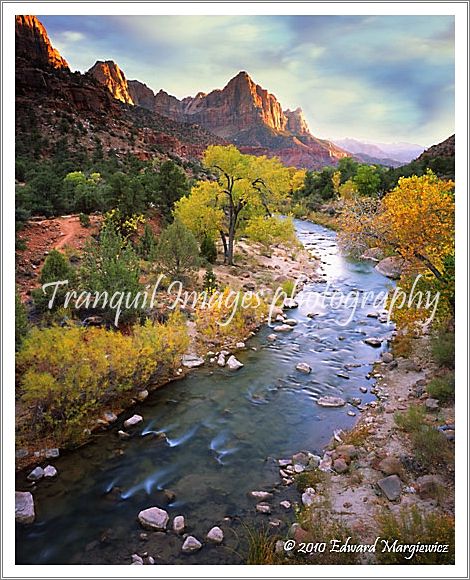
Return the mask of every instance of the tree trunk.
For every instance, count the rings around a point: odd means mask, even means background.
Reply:
[[[224,251],[224,264],[227,264],[228,258],[228,248],[227,239],[225,233],[221,230],[219,231],[223,245]]]

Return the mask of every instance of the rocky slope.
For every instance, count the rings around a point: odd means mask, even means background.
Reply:
[[[22,57],[28,60],[31,65],[44,66],[49,66],[58,69],[70,69],[66,61],[52,45],[47,34],[46,30],[36,17],[31,15],[17,15],[15,25],[15,49],[17,57]]]
[[[98,61],[89,69],[88,73],[92,75],[97,81],[106,86],[113,97],[125,103],[133,105],[134,101],[129,93],[128,83],[123,71],[111,60],[107,61]]]
[[[129,89],[124,75],[114,63],[101,63],[92,73],[82,74],[70,71],[65,60],[51,45],[44,28],[35,16],[16,16],[16,144],[18,156],[50,157],[56,152],[59,144],[61,150],[92,156],[99,148],[106,156],[110,151],[118,157],[132,153],[142,159],[177,157],[187,161],[197,161],[209,144],[226,143],[221,139],[198,126],[187,125],[131,105],[133,97],[139,89],[133,83]],[[102,84],[99,70],[109,74],[109,83]]]
[[[427,160],[438,157],[446,157],[450,158],[455,156],[455,133],[442,142],[432,146],[428,149],[423,152],[417,159],[417,161]]]

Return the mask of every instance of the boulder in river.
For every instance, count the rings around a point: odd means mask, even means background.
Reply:
[[[15,522],[22,524],[29,524],[34,522],[35,516],[34,500],[32,494],[29,492],[25,492],[15,491]]]
[[[274,332],[288,332],[293,330],[293,327],[289,325],[285,324],[281,324],[281,325],[276,326],[273,328]]]
[[[173,531],[178,534],[182,534],[184,532],[185,528],[185,520],[184,516],[180,515],[176,516],[173,521]]]
[[[144,528],[156,530],[165,530],[169,520],[168,512],[157,507],[150,507],[150,508],[143,510],[138,514],[138,518],[139,522]]]
[[[133,427],[139,424],[143,421],[143,417],[139,415],[135,414],[124,422],[124,427],[126,428]]]
[[[249,492],[250,496],[259,500],[263,500],[272,499],[273,495],[271,492],[263,491],[253,491]]]
[[[393,279],[399,279],[403,270],[404,262],[403,258],[396,256],[391,256],[383,259],[374,267],[378,272],[387,277]]]
[[[51,478],[57,476],[58,473],[56,468],[55,467],[51,465],[47,465],[44,469],[44,477],[47,478]]]
[[[286,324],[290,326],[296,326],[298,323],[298,321],[292,318],[288,318],[284,320],[284,324]]]
[[[222,543],[224,538],[224,534],[221,528],[217,526],[214,526],[208,533],[206,537],[210,541],[214,543],[218,544]]]
[[[182,549],[183,553],[192,553],[197,551],[201,549],[202,545],[200,541],[198,539],[193,536],[187,536],[182,546]]]
[[[366,250],[360,257],[361,259],[365,260],[369,260],[374,262],[378,262],[383,259],[384,255],[383,251],[381,248],[377,247],[373,247]]]
[[[237,370],[243,367],[244,366],[234,355],[230,356],[227,362],[227,365],[230,370]]]
[[[373,337],[369,337],[369,338],[364,339],[364,343],[368,344],[368,345],[373,347],[376,348],[380,347],[382,343],[382,340],[378,338]]]
[[[298,308],[299,304],[298,303],[295,299],[291,298],[285,298],[283,304],[283,308],[288,309],[294,309]]]
[[[137,393],[136,397],[139,402],[143,402],[144,401],[148,398],[149,394],[148,390],[144,389]]]
[[[36,467],[36,468],[31,471],[27,477],[28,481],[37,481],[43,478],[44,476],[44,470],[39,466]]]
[[[256,505],[256,511],[263,514],[270,514],[271,512],[271,506],[268,504],[264,502],[262,502]]]
[[[321,397],[316,401],[319,406],[326,407],[341,407],[345,405],[346,401],[340,397],[334,396],[325,396]]]
[[[277,337],[275,334],[271,334],[267,336],[267,340],[270,342],[272,342],[276,341]]]
[[[224,367],[226,363],[226,359],[224,354],[222,353],[220,353],[217,359],[217,365],[221,367]]]
[[[305,374],[310,374],[312,370],[312,369],[308,364],[304,362],[301,362],[296,365],[296,370]]]

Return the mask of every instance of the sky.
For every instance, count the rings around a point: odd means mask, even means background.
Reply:
[[[284,109],[302,107],[312,134],[322,138],[352,137],[363,140],[387,142],[407,141],[428,147],[454,134],[454,17],[448,16],[37,16],[46,27],[52,43],[75,70],[86,71],[98,60],[114,60],[129,79],[139,79],[155,91],[162,89],[179,98],[224,87],[241,69],[247,71],[252,79],[277,97]]]

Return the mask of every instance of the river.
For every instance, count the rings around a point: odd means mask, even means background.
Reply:
[[[352,427],[356,419],[347,414],[354,407],[324,408],[315,403],[320,396],[361,397],[363,402],[374,400],[374,395],[360,393],[359,386],[373,387],[373,382],[367,376],[381,351],[363,343],[365,337],[389,337],[391,327],[365,315],[373,309],[371,304],[359,308],[348,325],[338,325],[349,317],[349,310],[311,302],[317,293],[341,291],[345,294],[354,290],[379,292],[390,288],[392,282],[375,271],[372,264],[349,259],[339,254],[335,233],[318,225],[296,220],[297,234],[302,243],[321,257],[324,276],[329,284],[307,284],[299,296],[300,307],[287,313],[299,322],[290,333],[280,334],[274,344],[266,339],[273,330],[266,325],[247,345],[247,350],[236,354],[245,367],[235,372],[213,366],[201,367],[183,379],[156,390],[146,401],[125,414],[114,428],[98,435],[92,443],[51,462],[60,473],[55,481],[39,481],[35,493],[37,517],[34,525],[17,528],[16,559],[18,564],[130,563],[130,555],[136,550],[147,551],[163,563],[239,563],[243,561],[243,540],[245,525],[283,518],[280,534],[294,515],[275,507],[271,517],[254,512],[255,501],[246,494],[251,490],[270,489],[279,484],[279,474],[274,460],[304,450],[320,453],[335,429]],[[171,517],[180,514],[185,516],[189,532],[202,540],[212,525],[221,525],[227,538],[222,546],[207,546],[192,556],[181,554],[181,539],[173,534],[148,534],[152,538],[144,542],[136,518],[139,511],[154,505],[167,509]],[[144,422],[132,439],[121,442],[116,434],[123,421],[134,413],[142,414]],[[303,374],[295,370],[297,362],[307,362],[313,369],[311,374]],[[17,489],[29,489],[24,476],[20,474]],[[295,497],[295,489],[290,489],[281,497]],[[162,490],[171,490],[176,496],[169,499]],[[153,432],[165,432],[166,438],[156,437]],[[313,310],[318,314],[313,319],[305,316]]]

